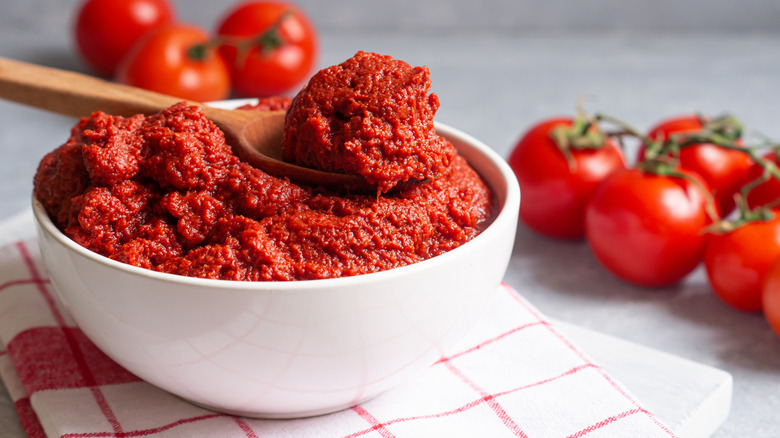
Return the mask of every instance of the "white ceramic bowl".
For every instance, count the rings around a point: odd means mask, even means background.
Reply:
[[[150,271],[111,260],[78,246],[55,227],[37,201],[32,200],[43,259],[55,290],[83,332],[109,357],[144,380],[196,404],[223,412],[253,417],[286,418],[322,414],[346,408],[366,400],[423,372],[451,348],[473,325],[502,280],[509,261],[517,225],[520,194],[513,172],[497,154],[475,139],[445,125],[437,123],[439,133],[449,139],[494,190],[501,209],[491,226],[471,241],[447,253],[419,263],[387,271],[345,278],[290,282],[241,282],[197,279]]]

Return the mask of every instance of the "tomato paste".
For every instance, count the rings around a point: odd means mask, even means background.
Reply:
[[[381,191],[387,191],[401,182],[437,178],[446,171],[455,152],[451,144],[435,133],[433,117],[440,104],[436,94],[430,92],[430,73],[427,67],[413,67],[403,61],[372,53],[358,52],[355,56],[341,64],[324,69],[315,74],[293,101],[287,116],[287,126],[282,142],[282,153],[285,160],[321,170],[362,175],[369,183],[376,184]]]
[[[255,281],[315,279],[357,275],[399,267],[434,257],[457,247],[476,236],[489,220],[494,203],[491,191],[447,141],[427,129],[438,101],[423,92],[430,86],[426,69],[408,69],[387,58],[372,55],[372,61],[353,61],[349,71],[361,93],[378,93],[396,110],[381,112],[381,97],[360,96],[365,110],[348,112],[348,91],[334,88],[333,112],[324,111],[328,101],[324,90],[300,94],[289,107],[290,118],[303,111],[323,123],[322,129],[301,128],[307,121],[296,123],[287,137],[296,139],[295,149],[318,155],[327,126],[337,126],[343,132],[334,143],[359,145],[360,153],[340,153],[334,157],[321,159],[331,165],[350,154],[350,164],[341,170],[360,172],[379,181],[399,181],[409,177],[426,181],[381,194],[362,195],[297,185],[285,179],[273,177],[240,161],[232,152],[221,131],[196,107],[181,103],[152,116],[118,117],[99,112],[81,120],[73,129],[67,142],[44,157],[35,176],[34,193],[57,226],[78,244],[115,260],[156,271],[206,278]],[[403,162],[382,173],[388,159],[362,157],[386,147],[403,149]],[[391,88],[370,88],[367,75]]]

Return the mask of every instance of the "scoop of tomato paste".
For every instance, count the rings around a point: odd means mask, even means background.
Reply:
[[[340,64],[318,71],[293,100],[288,112],[282,146],[283,159],[297,164],[327,171],[361,175],[368,182],[377,186],[379,192],[386,192],[399,183],[411,180],[435,179],[446,171],[455,153],[453,146],[435,132],[433,118],[439,106],[438,96],[430,91],[430,73],[427,67],[412,67],[407,63],[388,56],[360,51],[353,57]]]

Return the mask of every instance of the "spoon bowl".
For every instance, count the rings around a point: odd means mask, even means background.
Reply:
[[[125,117],[141,114],[150,115],[186,100],[77,73],[23,62],[0,57],[0,98],[68,116],[83,117],[98,111]],[[308,168],[286,162],[281,159],[281,140],[284,129],[285,111],[230,110],[210,107],[204,103],[186,101],[203,109],[204,114],[222,130],[228,143],[239,158],[253,166],[277,177],[285,177],[305,185],[347,188],[351,190],[371,190],[372,186],[358,175],[343,174]]]

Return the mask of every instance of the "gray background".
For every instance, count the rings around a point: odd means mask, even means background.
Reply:
[[[711,1],[703,0],[621,1],[534,0],[516,1],[319,1],[299,1],[321,31],[322,49],[320,67],[338,63],[360,50],[376,51],[431,68],[433,87],[443,103],[436,118],[477,137],[505,156],[524,130],[535,121],[548,116],[573,113],[578,99],[584,99],[586,110],[616,115],[643,129],[663,117],[694,111],[716,114],[728,111],[740,117],[750,129],[780,140],[780,3],[776,0]],[[710,291],[701,268],[677,286],[650,291],[632,287],[613,278],[599,266],[585,244],[555,242],[537,236],[521,227],[506,280],[547,315],[727,370],[735,377],[732,413],[715,437],[777,437],[780,433],[780,341],[760,316],[739,313],[718,301]],[[32,176],[40,156],[64,141],[73,120],[0,101],[0,220],[28,207]],[[75,0],[4,0],[0,2],[0,55],[57,67],[85,71],[70,43],[70,29]],[[232,2],[177,0],[180,19],[209,28]],[[18,436],[19,428],[6,397],[0,418],[0,435]]]
[[[575,34],[586,32],[602,33],[608,31],[639,33],[673,32],[686,34],[704,32],[713,33],[778,32],[778,19],[780,4],[772,0],[592,0],[588,1],[566,0],[485,0],[481,1],[409,0],[380,1],[376,0],[341,0],[335,1],[301,0],[296,3],[306,10],[323,33],[366,32],[392,32],[408,30],[418,34],[461,34],[467,32],[501,33],[505,34],[536,33]],[[29,0],[19,1],[3,0],[4,32],[29,33],[34,30],[42,30],[51,35],[69,25],[74,0]],[[215,17],[220,17],[232,1],[197,0],[173,0],[178,6],[179,16],[184,20],[211,28]]]

